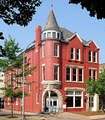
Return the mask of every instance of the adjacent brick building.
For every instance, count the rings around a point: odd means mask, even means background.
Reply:
[[[52,9],[50,12],[44,29],[43,30],[41,26],[37,26],[35,30],[36,37],[35,44],[31,46],[27,51],[26,49],[26,59],[29,64],[30,62],[30,66],[36,66],[36,70],[30,75],[26,77],[26,83],[32,82],[34,84],[29,84],[25,86],[25,91],[29,92],[29,96],[25,97],[25,111],[30,112],[40,113],[41,112],[51,112],[54,107],[56,110],[61,109],[68,112],[73,111],[82,111],[91,110],[96,111],[98,108],[97,100],[98,98],[96,94],[93,98],[93,96],[90,96],[86,94],[85,85],[85,81],[90,77],[93,79],[97,79],[99,70],[99,49],[94,40],[87,41],[83,40],[78,34],[79,33],[73,33],[65,28],[59,27]],[[14,110],[21,110],[21,99],[17,99],[15,104],[14,105]],[[10,108],[10,104],[8,102],[4,105],[8,109]],[[23,86],[19,85],[14,85],[21,88]],[[6,83],[8,78],[6,75]],[[22,78],[20,78],[21,82]]]

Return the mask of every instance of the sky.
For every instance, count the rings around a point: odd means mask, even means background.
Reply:
[[[90,17],[89,14],[89,12],[84,9],[81,9],[81,5],[69,4],[68,3],[69,0],[43,0],[42,5],[35,10],[37,10],[35,16],[34,14],[32,21],[27,25],[29,26],[23,27],[15,24],[13,25],[9,25],[5,24],[1,19],[0,22],[0,31],[2,31],[6,39],[10,38],[8,37],[10,34],[12,38],[16,40],[16,42],[18,42],[20,47],[24,49],[32,42],[35,40],[35,28],[39,25],[41,25],[43,29],[44,28],[47,20],[48,15],[51,9],[51,5],[53,5],[53,10],[55,14],[55,16],[59,26],[66,28],[72,32],[77,32],[81,38],[82,38],[87,41],[92,40],[94,40],[100,49],[100,53],[99,60],[100,63],[105,63],[105,25],[105,20],[98,20],[94,17]],[[0,41],[0,44],[3,44],[3,41]]]

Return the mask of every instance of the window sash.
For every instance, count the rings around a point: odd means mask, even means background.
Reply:
[[[83,95],[82,91],[76,90],[78,91],[73,91],[69,90],[71,91],[66,91],[67,103],[67,107],[74,107],[74,108],[78,107],[82,107],[82,102],[83,100],[82,99]]]
[[[73,59],[74,61],[75,57],[75,49],[73,48],[71,48],[71,59]]]
[[[97,62],[97,52],[93,52],[93,62]]]
[[[59,48],[58,44],[54,44],[54,56],[57,57],[59,56],[59,52],[58,54],[59,50],[58,46]]]
[[[54,67],[54,80],[58,80],[58,74],[59,72],[58,68],[59,68],[56,64]]]
[[[88,54],[89,58],[89,62],[92,62],[92,51],[89,51],[89,56]]]
[[[77,81],[77,70],[78,69],[74,68],[72,70],[72,81]]]
[[[69,81],[70,79],[70,67],[66,67],[66,80]]]
[[[78,69],[79,73],[78,81],[82,82],[83,80],[83,70],[84,69],[80,68]]]
[[[80,61],[80,49],[76,49],[76,59]]]
[[[45,66],[42,66],[42,80],[45,80]]]

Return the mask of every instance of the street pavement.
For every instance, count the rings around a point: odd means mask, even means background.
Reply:
[[[105,115],[101,115],[87,116],[73,113],[67,112],[62,112],[64,113],[60,113],[57,115],[53,115],[49,114],[51,115],[45,114],[40,114],[30,113],[26,113],[26,120],[105,120]],[[22,118],[19,112],[14,111],[14,114],[19,117],[13,118],[9,118],[10,114],[10,111],[6,110],[1,110],[0,113],[0,120],[22,120]]]

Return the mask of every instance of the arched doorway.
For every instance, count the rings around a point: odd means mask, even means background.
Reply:
[[[63,102],[61,93],[59,91],[55,89],[52,90],[46,90],[43,92],[42,99],[42,111],[44,112],[48,112],[49,113],[54,110],[55,112],[55,109],[57,113],[58,109],[62,107]]]

